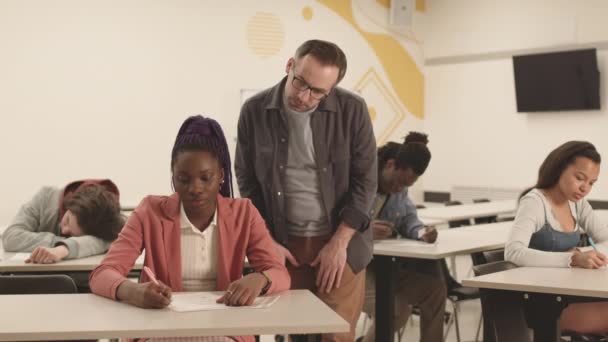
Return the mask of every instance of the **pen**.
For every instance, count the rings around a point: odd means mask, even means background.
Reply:
[[[596,246],[591,236],[588,236],[588,239],[589,243],[596,252],[598,251]]]
[[[159,283],[152,271],[151,271],[149,267],[145,266],[143,268],[144,271],[153,283],[158,286],[159,284]]]

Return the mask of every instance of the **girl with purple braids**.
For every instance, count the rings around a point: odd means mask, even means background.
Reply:
[[[169,196],[147,196],[133,212],[102,263],[90,275],[90,285],[93,293],[144,308],[163,308],[169,306],[172,292],[189,291],[225,291],[217,302],[233,306],[251,305],[256,297],[290,288],[290,279],[264,221],[249,199],[233,199],[230,156],[223,131],[216,121],[199,115],[188,118],[182,125],[177,135],[171,155],[172,184],[176,192]],[[128,281],[126,277],[144,248],[145,252],[144,266],[149,268],[151,272],[143,272],[138,283]],[[194,337],[187,340],[195,341],[254,341],[253,336],[233,336],[229,337]],[[246,256],[254,272],[243,277],[244,262]],[[155,342],[171,339],[142,339]]]

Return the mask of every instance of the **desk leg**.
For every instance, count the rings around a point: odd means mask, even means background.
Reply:
[[[376,293],[375,316],[376,331],[375,333],[376,341],[393,341],[394,337],[394,312],[395,290],[396,264],[395,257],[376,255],[374,261],[376,272]]]
[[[544,294],[524,294],[524,307],[527,323],[530,328],[534,330],[534,342],[560,341],[561,334],[559,330],[559,319],[563,310],[567,305],[560,296]]]

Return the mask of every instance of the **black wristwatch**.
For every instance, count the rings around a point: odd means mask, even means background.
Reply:
[[[267,273],[263,271],[261,272],[257,272],[260,274],[265,278],[267,282],[265,286],[262,289],[260,295],[265,295],[269,289],[272,284],[272,279],[266,274]]]

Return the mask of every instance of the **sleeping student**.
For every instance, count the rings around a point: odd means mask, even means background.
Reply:
[[[8,252],[32,252],[26,262],[39,263],[54,263],[64,259],[80,258],[103,253],[107,250],[110,244],[117,236],[124,223],[120,210],[118,189],[112,181],[106,179],[102,180],[84,180],[72,182],[63,188],[44,187],[27,203],[23,205],[2,236],[3,249]]]

